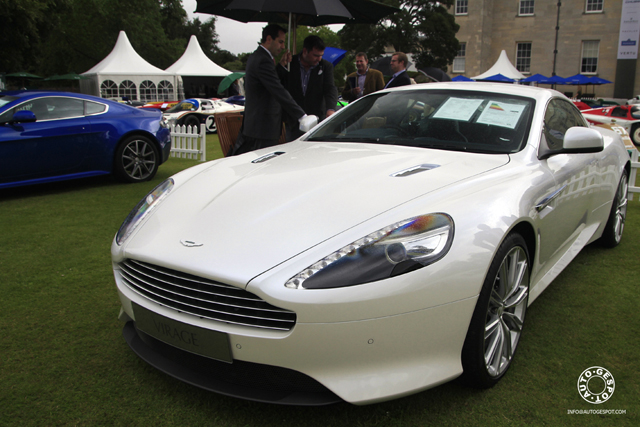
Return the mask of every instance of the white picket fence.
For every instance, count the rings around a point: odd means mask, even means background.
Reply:
[[[181,158],[196,159],[202,162],[206,161],[206,125],[201,123],[199,133],[197,126],[171,125],[171,156]]]

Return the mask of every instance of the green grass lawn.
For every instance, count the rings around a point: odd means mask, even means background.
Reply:
[[[507,376],[493,389],[481,391],[464,387],[456,381],[399,400],[363,407],[341,404],[316,408],[286,407],[244,401],[207,392],[179,382],[147,365],[130,350],[121,335],[122,324],[117,320],[120,306],[112,273],[110,257],[111,240],[129,211],[146,193],[165,178],[197,162],[170,158],[152,182],[128,185],[119,184],[107,177],[0,191],[0,426],[152,426],[418,426],[527,425],[531,426],[640,425],[640,203],[637,199],[629,203],[627,227],[622,244],[612,251],[593,246],[587,247],[530,308],[516,360]],[[578,394],[576,385],[580,372],[596,364],[610,370],[616,381],[615,394],[602,405],[587,404]],[[623,409],[624,415],[568,415],[568,409]],[[216,136],[208,136],[208,159],[221,156]]]

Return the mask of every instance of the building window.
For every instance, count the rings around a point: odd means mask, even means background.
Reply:
[[[140,95],[141,101],[157,101],[157,93],[155,84],[152,81],[146,80],[141,83],[140,88]]]
[[[586,0],[586,5],[585,9],[586,13],[598,13],[603,11],[603,6],[604,0]]]
[[[599,41],[583,41],[582,50],[581,73],[586,74],[595,74],[597,71],[598,59],[599,45]]]
[[[453,65],[453,72],[458,73],[464,73],[465,71],[466,43],[460,43],[460,48],[457,53],[456,57],[454,58]]]
[[[131,80],[125,80],[120,83],[119,88],[119,95],[121,98],[126,96],[131,100],[137,100],[137,93],[136,86]]]
[[[456,0],[455,7],[455,15],[467,15],[468,13],[468,0]]]
[[[164,80],[159,83],[158,88],[158,101],[165,101],[174,100],[174,94],[173,85],[168,81]]]
[[[532,43],[529,42],[525,43],[517,43],[516,62],[516,67],[518,71],[527,73],[530,72],[531,60],[531,49]]]
[[[534,0],[520,0],[519,9],[519,15],[533,15],[534,13]]]
[[[100,93],[101,97],[106,98],[117,98],[118,96],[118,87],[116,83],[114,81],[110,80],[104,80],[101,84],[100,89]]]

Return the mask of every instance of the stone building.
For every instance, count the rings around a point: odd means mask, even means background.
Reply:
[[[511,62],[526,76],[538,73],[547,76],[557,75],[563,77],[581,74],[603,78],[615,83],[598,86],[557,86],[558,90],[565,92],[596,92],[598,97],[630,98],[640,93],[640,70],[636,69],[637,55],[631,55],[634,59],[618,59],[618,45],[622,39],[626,40],[630,31],[624,31],[621,38],[621,26],[630,24],[636,29],[628,41],[637,52],[638,34],[640,27],[640,11],[638,6],[626,6],[627,2],[638,4],[638,0],[456,0],[450,11],[461,28],[456,36],[462,46],[449,70],[451,76],[463,75],[470,77],[483,73],[495,63],[502,50],[506,51]],[[625,20],[621,19],[624,8]]]

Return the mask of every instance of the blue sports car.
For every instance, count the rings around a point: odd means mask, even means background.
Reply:
[[[15,91],[0,93],[0,188],[11,187],[109,174],[113,174],[120,180],[126,182],[140,182],[152,179],[160,165],[168,158],[171,148],[170,133],[160,111],[143,110],[101,98],[81,94],[49,91]]]

